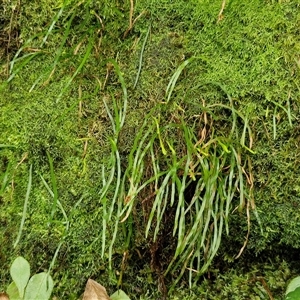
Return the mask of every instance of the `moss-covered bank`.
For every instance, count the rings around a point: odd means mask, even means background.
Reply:
[[[192,57],[198,58],[185,67],[176,83],[167,109],[162,110],[160,122],[162,127],[181,118],[191,125],[203,112],[203,105],[228,105],[230,96],[236,111],[246,118],[249,129],[244,135],[245,145],[252,151],[240,146],[246,119],[238,118],[236,126],[240,136],[231,143],[241,148],[242,162],[247,191],[255,202],[258,218],[249,203],[251,229],[247,245],[240,259],[234,260],[244,243],[248,230],[247,206],[239,213],[235,209],[239,202],[238,197],[232,202],[228,236],[224,235],[218,255],[214,260],[209,273],[192,292],[187,289],[187,276],[180,281],[184,289],[179,299],[268,299],[270,292],[275,299],[282,299],[285,281],[300,272],[296,254],[300,246],[299,195],[300,180],[299,167],[299,29],[300,17],[298,1],[226,1],[222,12],[222,1],[165,1],[136,1],[130,31],[130,2],[114,1],[59,2],[61,1],[3,1],[0,19],[1,90],[0,99],[0,166],[1,170],[0,209],[1,232],[0,237],[1,289],[9,282],[9,265],[16,255],[22,254],[31,262],[33,270],[48,269],[59,244],[63,242],[53,266],[52,273],[56,283],[54,295],[61,299],[75,299],[82,293],[86,280],[91,277],[115,290],[120,269],[123,273],[122,287],[132,298],[155,299],[158,282],[163,281],[167,288],[175,277],[161,278],[160,274],[166,266],[165,258],[174,254],[174,249],[164,240],[156,249],[155,244],[143,237],[143,231],[135,226],[125,269],[122,265],[124,250],[124,236],[120,230],[113,252],[113,262],[116,278],[107,274],[108,261],[101,258],[103,208],[99,193],[102,183],[102,165],[109,165],[108,158],[111,152],[110,140],[113,130],[102,100],[106,99],[108,106],[112,109],[114,99],[121,104],[122,90],[118,76],[107,59],[115,59],[120,67],[128,93],[128,105],[125,124],[120,134],[118,147],[124,172],[128,163],[128,156],[139,128],[150,109],[166,100],[166,90],[172,76],[181,63]],[[225,109],[215,109],[211,117],[209,132],[224,137],[230,130],[232,115]],[[49,156],[53,161],[58,197],[67,215],[70,226],[66,232],[66,219],[58,207],[52,221],[48,226],[53,200],[41,178],[54,190],[53,177],[49,164]],[[14,247],[20,224],[31,163],[33,167],[33,177],[26,219],[20,242]],[[174,139],[180,146],[183,141],[172,136],[163,136],[163,140]],[[134,88],[140,64],[141,72]],[[137,220],[144,214],[137,210]],[[23,46],[17,60],[13,58]],[[135,225],[143,223],[141,218]],[[152,262],[156,254],[158,261]]]

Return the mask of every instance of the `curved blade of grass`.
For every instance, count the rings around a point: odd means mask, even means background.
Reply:
[[[56,67],[62,55],[63,51],[63,47],[65,44],[69,35],[72,22],[76,14],[74,12],[71,17],[65,24],[67,24],[66,28],[64,30],[63,38],[61,44],[60,42],[60,46],[56,52],[56,55],[54,59],[54,63],[47,69],[48,77],[46,81],[47,82],[53,74]],[[42,74],[33,84],[30,89],[29,92],[31,92],[35,87],[47,74]]]
[[[39,46],[42,47],[44,45],[48,38],[48,37],[52,31],[56,23],[62,14],[64,9],[64,6],[63,6],[54,17],[52,22],[48,29],[46,34],[42,41],[41,45]]]
[[[236,127],[237,117],[237,111],[234,107],[234,105],[233,100],[231,96],[224,85],[223,85],[218,82],[212,81],[211,81],[206,82],[217,86],[226,94],[226,95],[228,99],[230,104],[230,108],[232,112],[232,116],[233,122],[231,133],[230,135],[232,136],[234,133]]]
[[[161,201],[163,205],[161,210],[159,209],[157,213],[157,221],[155,230],[153,240],[154,238],[154,242],[155,241],[160,229],[160,225],[163,217],[164,215],[165,210],[167,206],[169,198],[169,185],[168,183],[165,187],[164,192],[164,196],[162,200]]]
[[[155,180],[155,191],[159,190],[158,189],[158,178],[159,180],[158,174],[160,170],[158,158],[157,160],[154,153],[154,150],[153,143],[150,148],[150,155],[154,174]]]
[[[232,146],[233,153],[234,153],[237,164],[236,164],[238,171],[238,178],[239,188],[240,200],[239,209],[240,211],[244,208],[245,204],[245,199],[244,186],[243,171],[241,166],[240,155],[240,154],[236,152],[236,151]]]
[[[6,168],[4,173],[2,175],[1,173],[0,179],[2,183],[1,182],[0,193],[0,197],[3,194],[7,186],[8,180],[8,176],[11,169],[11,162],[9,162]]]
[[[114,229],[109,248],[109,270],[112,271],[112,262],[113,246],[115,242],[117,235],[119,222],[118,221],[118,217],[114,225]],[[122,204],[120,200],[118,203],[116,214],[117,217],[120,216],[121,208]]]
[[[155,117],[151,117],[154,119],[156,125],[158,138],[159,138],[160,146],[163,154],[166,155],[167,153],[167,152],[165,148],[161,137],[159,123],[159,119],[158,121]]]
[[[16,146],[7,144],[0,144],[0,148],[16,148]]]
[[[143,160],[152,143],[153,143],[153,137],[144,148],[140,155],[139,155],[137,151],[135,159],[132,169],[127,169],[126,173],[129,177],[130,187],[125,198],[125,205],[121,213],[121,216],[125,214],[126,211],[126,216],[122,218],[121,222],[124,222],[127,218],[131,212],[134,204],[134,201],[137,195],[146,185],[145,183],[140,186],[141,178],[143,174],[144,165]],[[147,184],[151,182],[157,178],[155,176],[146,181]],[[159,176],[159,174],[156,175]],[[129,173],[132,172],[131,174]]]
[[[273,119],[273,139],[276,140],[276,120],[277,106],[276,106],[274,110]]]
[[[128,95],[126,86],[124,78],[120,70],[118,63],[113,59],[109,59],[105,62],[107,62],[111,63],[114,67],[115,71],[119,78],[119,80],[121,84],[123,95],[123,103],[122,110],[121,108],[119,114],[120,116],[120,128],[122,128],[124,124],[127,108]]]
[[[72,76],[67,82],[64,86],[62,90],[58,96],[56,100],[56,102],[58,102],[69,87],[71,83],[72,83],[74,79],[81,70],[85,64],[89,57],[93,48],[95,38],[91,31],[89,32],[90,36],[88,42],[87,49],[83,58],[81,61],[81,62],[76,70]]]
[[[13,68],[15,63],[19,60],[18,57],[19,55],[23,50],[25,48],[30,44],[33,39],[45,33],[43,31],[42,33],[28,40],[23,47],[20,48],[10,63],[10,74],[11,74],[7,81],[8,82],[10,82],[22,68],[26,65],[36,56],[42,53],[42,51],[38,52],[32,53],[27,54],[21,57],[21,59],[28,57],[18,68],[18,69],[13,72]],[[52,22],[45,35],[40,46],[41,47],[44,45],[53,29],[56,23],[62,14],[64,9],[64,7],[62,7],[54,17]]]
[[[15,63],[21,60],[22,60],[27,57],[37,53],[37,52],[32,53],[30,53],[26,54],[21,57],[19,57],[23,50],[29,47],[30,47],[31,42],[35,39],[38,38],[43,35],[43,32],[40,32],[40,33],[28,39],[18,50],[9,64],[10,66],[9,70],[9,74],[12,76]],[[38,53],[40,53],[43,51],[39,51]],[[26,65],[25,63],[24,65]]]
[[[272,100],[268,100],[271,102],[277,107],[281,108],[281,109],[287,114],[290,127],[292,127],[292,119],[290,107],[289,98],[287,101],[288,107],[287,109],[282,105],[281,104],[276,102]],[[274,116],[276,113],[277,112],[274,112]],[[275,111],[277,111],[276,109]]]
[[[174,236],[177,230],[178,232],[178,239],[177,244],[176,253],[180,252],[182,245],[185,233],[185,203],[184,193],[186,185],[186,181],[188,174],[190,162],[190,158],[188,154],[187,158],[183,176],[181,181],[180,188],[178,191],[178,200],[176,212],[175,217],[175,222],[173,230],[173,234]]]
[[[111,122],[113,131],[115,135],[117,133],[116,128],[115,120],[114,119],[106,102],[104,96],[103,99],[102,98],[105,108],[105,109]]]
[[[116,181],[115,186],[115,190],[113,198],[111,202],[109,211],[108,212],[108,219],[110,220],[112,216],[113,210],[114,212],[114,207],[118,197],[119,189],[121,181],[121,165],[120,156],[118,151],[117,146],[115,142],[111,140],[112,149],[114,152],[115,157],[116,161],[116,170],[117,172],[115,178]]]
[[[186,66],[197,57],[192,57],[182,63],[177,69],[171,78],[171,80],[170,80],[166,90],[166,102],[169,102],[170,99],[173,91],[175,87],[177,81],[180,75]]]
[[[58,198],[57,200],[57,204],[61,211],[65,220],[66,226],[66,231],[68,231],[69,227],[70,224],[69,219],[60,201],[59,200]],[[42,175],[40,175],[41,178],[43,183],[48,191],[52,198],[54,198],[54,194],[50,187],[49,187],[48,183],[47,183]]]
[[[184,197],[184,193],[186,186],[186,180],[189,172],[189,168],[191,161],[191,156],[193,152],[195,150],[192,143],[191,142],[191,132],[183,121],[182,119],[182,128],[184,132],[184,136],[187,147],[187,151],[186,162],[184,170],[184,173],[178,187],[179,187],[178,192],[178,202],[175,217],[175,222],[173,230],[173,236],[174,236],[178,227],[178,241],[176,253],[180,247],[181,242],[182,243],[185,232],[184,227],[185,229],[184,218],[185,220],[184,208],[184,204],[185,200]],[[181,211],[181,216],[180,214]]]
[[[155,230],[156,234],[154,234],[154,242],[156,238],[156,235],[159,230],[160,223],[159,220],[161,220],[163,212],[162,214],[160,211],[160,205],[165,202],[163,201],[169,181],[170,177],[172,175],[170,171],[165,177],[158,191],[149,216],[148,221],[146,228],[145,234],[147,239],[149,231],[152,224],[152,220],[154,216],[155,212],[157,215],[157,219],[156,228]]]
[[[14,249],[17,246],[20,240],[24,225],[26,216],[27,209],[29,198],[30,193],[32,184],[32,165],[31,163],[29,171],[29,175],[27,187],[27,191],[26,193],[24,205],[23,210],[22,217],[18,234],[17,238],[14,244]]]
[[[56,210],[58,199],[58,192],[57,188],[56,177],[54,172],[53,161],[51,157],[49,152],[47,150],[47,155],[49,163],[51,180],[52,187],[53,193],[53,200],[52,205],[51,212],[49,220],[49,225],[52,221]]]
[[[143,43],[140,55],[139,64],[139,66],[135,81],[133,88],[135,89],[139,79],[141,71],[142,65],[143,55],[145,48],[146,43],[151,29],[151,24],[150,24]]]
[[[227,236],[229,233],[228,219],[229,213],[230,205],[232,201],[236,188],[236,187],[234,184],[233,186],[234,169],[235,171],[236,162],[234,153],[233,152],[231,156],[230,165],[229,176],[227,176],[225,181],[223,181],[223,191],[225,198],[226,196],[225,216],[225,224]],[[228,181],[228,185],[227,183]]]
[[[12,69],[13,72],[12,72],[10,76],[7,80],[7,82],[10,82],[19,72],[22,68],[26,65],[34,58],[39,55],[43,54],[43,52],[41,51],[39,52],[31,53],[23,56],[21,59],[25,59],[17,69],[13,71],[14,70]]]
[[[111,150],[112,150],[110,160],[111,169],[108,181],[105,179],[104,166],[102,168],[102,175],[103,187],[100,193],[100,200],[103,206],[103,217],[102,224],[103,222],[102,239],[102,257],[104,256],[106,237],[106,232],[107,222],[111,220],[114,212],[116,212],[116,220],[114,223],[114,229],[109,248],[109,262],[110,260],[109,268],[111,271],[111,265],[112,249],[117,235],[122,209],[122,200],[124,196],[124,188],[125,176],[121,177],[121,161],[117,145],[118,137],[120,131],[124,125],[127,107],[127,90],[125,82],[119,67],[116,61],[112,59],[105,61],[112,64],[119,79],[123,93],[123,100],[122,107],[119,109],[115,99],[112,95],[114,113],[114,117],[108,107],[107,103],[103,100],[107,112],[113,128],[114,133],[114,137],[110,138]],[[114,193],[109,208],[107,208],[107,193],[112,188],[114,188]],[[114,210],[117,204],[117,212]],[[115,178],[116,183],[112,184]]]
[[[103,170],[105,170],[103,165],[102,174],[102,179],[105,183],[102,188],[99,192],[100,196],[100,199],[106,198],[105,197],[109,189],[114,177],[115,171],[115,156],[113,155],[111,155],[110,159],[109,164],[111,167],[109,174],[108,180],[106,181],[105,175]]]

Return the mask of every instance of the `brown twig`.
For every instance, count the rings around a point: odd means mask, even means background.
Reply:
[[[254,179],[252,169],[252,164],[250,159],[249,156],[247,160],[248,162],[248,167],[249,173],[248,175],[243,166],[242,169],[242,170],[246,177],[248,185],[250,186],[249,191],[250,189],[249,194],[250,195],[247,202],[247,233],[245,241],[239,253],[235,258],[236,259],[240,257],[246,246],[247,245],[250,232],[250,223],[251,225],[250,218],[250,205],[251,203],[251,207],[254,211],[255,207],[254,197],[253,195]]]
[[[94,12],[94,14],[98,20],[101,25],[102,28],[97,31],[97,35],[98,34],[100,35],[99,39],[98,44],[94,46],[96,53],[96,55],[99,56],[99,51],[102,41],[103,33],[105,29],[104,24],[101,18],[98,14]]]
[[[270,299],[270,300],[274,300],[274,299],[270,290],[268,287],[267,283],[266,282],[263,277],[259,277],[261,276],[255,278],[258,279],[262,284],[268,295]]]
[[[130,0],[130,4],[129,19],[129,26],[124,33],[123,36],[124,40],[126,38],[128,34],[132,29],[137,20],[143,15],[144,15],[146,11],[142,11],[142,13],[133,20],[134,7],[134,3],[133,0]]]
[[[132,28],[133,24],[132,20],[134,8],[134,4],[133,0],[130,0],[130,6],[129,21],[129,28]]]
[[[101,18],[98,14],[94,12],[94,14],[99,21],[100,25],[101,23],[102,28],[103,32],[105,28],[104,25],[104,24]]]
[[[103,91],[105,87],[111,71],[113,67],[112,64],[108,63],[107,66],[106,71],[106,75],[102,88]]]
[[[125,32],[123,36],[123,38],[127,38],[126,37],[131,30],[133,26],[133,20],[132,22],[134,8],[134,4],[133,0],[130,0],[130,4],[129,19],[129,26]]]
[[[15,18],[19,13],[20,15],[20,1],[18,1],[18,3],[14,6],[12,8],[12,12],[11,14],[9,26],[7,34],[8,38],[6,47],[7,59],[7,66],[6,68],[7,76],[9,76],[9,71],[10,53],[10,48],[11,44],[13,27],[13,22]],[[18,40],[18,36],[15,37],[17,45],[18,47],[19,45]]]
[[[249,212],[250,205],[250,201],[248,201],[247,204],[247,228],[248,226],[247,231],[247,233],[246,238],[243,245],[238,254],[235,258],[236,259],[238,259],[240,257],[244,250],[248,242],[248,240],[250,232],[250,210]]]
[[[219,11],[217,22],[218,23],[224,18],[223,13],[225,8],[226,2],[226,0],[223,0],[220,12]]]

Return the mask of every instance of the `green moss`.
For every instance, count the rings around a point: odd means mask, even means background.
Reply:
[[[121,105],[122,91],[117,77],[107,64],[106,58],[116,58],[121,69],[129,92],[128,112],[125,125],[120,134],[118,145],[124,171],[135,136],[149,110],[165,100],[165,92],[170,79],[179,65],[191,56],[200,57],[185,68],[176,84],[169,106],[162,110],[161,127],[182,116],[190,125],[202,112],[201,103],[229,105],[228,96],[217,85],[221,84],[232,98],[235,108],[247,119],[252,132],[254,154],[247,154],[252,159],[254,182],[253,191],[261,226],[251,213],[251,229],[244,262],[268,251],[274,251],[279,258],[284,249],[299,248],[299,157],[298,152],[299,128],[297,124],[299,89],[299,17],[299,4],[291,1],[231,1],[226,4],[221,22],[217,22],[221,1],[151,1],[137,1],[134,11],[134,18],[144,12],[125,39],[124,34],[129,25],[129,4],[118,1],[88,1],[82,5],[74,1],[67,6],[51,31],[45,44],[41,46],[44,37],[61,6],[61,1],[26,1],[21,5],[5,1],[5,14],[1,14],[1,30],[6,33],[13,29],[13,47],[8,47],[7,41],[0,35],[0,52],[12,59],[19,47],[32,36],[36,37],[21,54],[38,53],[31,61],[24,65],[9,83],[1,86],[0,103],[0,144],[13,144],[16,148],[0,148],[0,179],[6,171],[8,179],[0,196],[1,210],[0,259],[3,270],[0,277],[4,287],[9,282],[9,265],[19,253],[29,260],[34,270],[47,269],[60,242],[63,242],[52,271],[56,284],[55,294],[60,298],[76,299],[82,292],[87,279],[91,277],[115,289],[116,282],[112,275],[108,281],[108,261],[100,258],[103,208],[98,195],[102,182],[102,163],[108,165],[112,129],[102,99],[106,100],[112,110],[112,95]],[[205,279],[191,293],[186,290],[170,299],[268,299],[262,283],[253,278],[254,271],[239,272],[242,268],[239,264],[223,274],[225,261],[236,255],[243,244],[247,231],[247,214],[234,212],[231,217],[229,236],[224,238],[220,254],[212,268],[216,280]],[[123,279],[124,289],[143,299],[154,299],[158,274],[149,270],[150,259],[135,261],[136,250],[150,251],[147,242],[137,228],[134,233],[136,239]],[[42,182],[40,174],[51,187],[51,179],[47,152],[52,156],[59,198],[71,224],[66,234],[63,213],[58,208],[54,218],[55,222],[48,227],[52,198]],[[276,299],[280,299],[287,276],[282,274],[293,267],[277,259],[273,266],[260,261],[256,268],[279,269],[278,274],[262,273]],[[20,244],[13,250],[13,244],[17,235],[26,192],[29,163],[33,163],[33,187],[30,195],[28,213]],[[215,135],[226,136],[232,116],[227,109],[214,109],[213,126]],[[113,255],[115,271],[120,272],[125,237],[120,231]],[[133,89],[143,42],[150,23],[151,31],[143,54],[142,67],[137,87]],[[1,80],[7,79],[7,61],[2,59]],[[166,131],[167,137],[182,143],[175,133]],[[237,128],[241,134],[244,127],[242,119],[238,117]],[[23,63],[16,60],[14,70],[18,69]],[[246,144],[249,145],[250,134],[246,133]],[[94,42],[89,55],[89,41]],[[112,236],[112,229],[108,228],[107,236]],[[141,218],[142,212],[137,212],[136,218]],[[167,284],[173,281],[172,277],[166,279]],[[70,81],[77,69],[78,74]]]

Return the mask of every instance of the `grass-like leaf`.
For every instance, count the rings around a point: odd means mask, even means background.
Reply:
[[[17,246],[20,240],[22,233],[26,217],[27,209],[29,198],[30,193],[32,184],[32,164],[30,165],[29,174],[27,188],[27,190],[24,203],[22,217],[19,230],[18,235],[14,244],[14,249]]]
[[[49,220],[49,223],[51,223],[53,219],[56,210],[58,199],[58,191],[57,187],[56,178],[53,165],[53,161],[48,151],[47,154],[47,155],[49,163],[50,170],[51,180],[53,195],[53,200],[52,205],[51,212]]]

